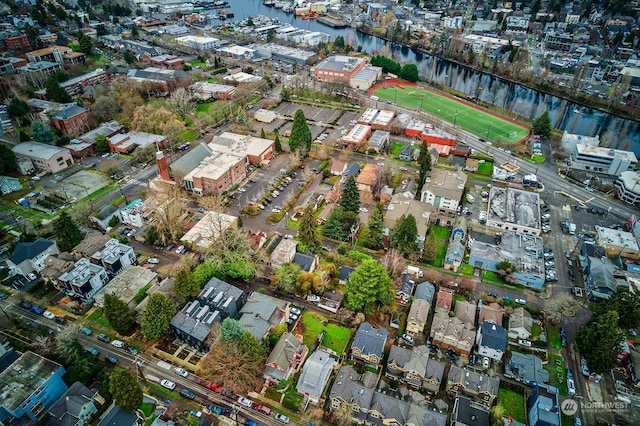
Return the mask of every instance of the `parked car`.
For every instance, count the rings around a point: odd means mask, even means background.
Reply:
[[[152,257],[147,260],[147,263],[152,264],[157,264],[159,263],[159,259],[157,258]]]
[[[31,309],[32,306],[29,302],[25,301],[21,301],[18,305],[24,309],[28,309],[27,310]]]
[[[62,325],[66,323],[66,319],[63,317],[56,316],[54,319],[55,322]]]
[[[189,373],[188,371],[182,368],[178,367],[174,369],[176,373],[177,374],[183,377],[188,377]]]
[[[459,359],[459,355],[455,353],[456,352],[451,349],[448,349],[446,355],[449,358],[453,361],[458,361]]]
[[[209,389],[215,392],[220,393],[220,392],[222,389],[220,385],[214,382],[208,382],[206,386]]]
[[[51,312],[47,310],[42,313],[43,316],[48,319],[52,319],[52,320],[56,318],[56,315]]]
[[[515,301],[515,303],[519,304],[524,305],[526,304],[526,300],[521,298],[516,298]]]
[[[258,404],[256,404],[253,408],[267,415],[270,415],[271,413],[271,409],[268,407],[264,405]]]
[[[90,329],[86,327],[80,327],[79,331],[84,334],[88,336],[92,335],[93,331]]]
[[[191,400],[192,400],[195,398],[195,394],[191,391],[187,389],[181,389],[180,394],[182,396]]]
[[[125,344],[123,341],[118,340],[114,340],[110,343],[115,347],[120,348],[124,348]]]
[[[275,415],[275,419],[280,422],[286,424],[290,422],[290,419],[286,416],[282,414],[278,413]]]
[[[103,342],[108,343],[112,340],[107,336],[106,335],[101,333],[97,337],[97,339]]]
[[[33,273],[29,273],[27,276],[27,278],[31,281],[33,281],[37,279],[37,276]]]
[[[184,245],[180,245],[176,250],[176,254],[181,254],[186,252],[186,249]]]
[[[35,305],[33,305],[32,307],[31,305],[30,311],[38,315],[44,315],[42,314],[46,311],[45,310]]]
[[[8,300],[9,295],[3,292],[0,292],[0,299],[6,300],[7,298]]]
[[[111,355],[105,355],[105,361],[106,361],[110,363],[116,365],[118,361],[117,358]]]
[[[252,407],[254,402],[249,399],[241,396],[238,399],[238,403],[244,406],[248,407]]]
[[[489,368],[490,362],[488,357],[483,357],[483,364],[482,364],[485,369]]]
[[[127,351],[133,355],[137,355],[139,352],[139,350],[134,347],[130,346],[127,346]]]
[[[291,307],[290,309],[290,313],[298,315],[302,314],[301,313],[300,309],[299,309],[295,307]]]
[[[404,334],[401,336],[404,341],[409,344],[412,345],[414,344],[414,340],[412,336],[405,334]]]
[[[85,346],[84,349],[88,352],[96,356],[100,355],[99,354],[99,351],[96,349],[90,346]]]
[[[160,383],[162,387],[164,387],[170,390],[171,390],[175,389],[176,385],[175,383],[169,380],[165,379],[163,379]]]
[[[236,400],[237,399],[237,395],[229,390],[224,389],[221,391],[221,395],[227,398],[232,400]]]

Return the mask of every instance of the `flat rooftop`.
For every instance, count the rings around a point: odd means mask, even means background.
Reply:
[[[45,358],[35,353],[29,351],[24,354],[0,374],[0,398],[3,406],[12,411],[14,411],[33,393],[41,386],[45,383],[54,372],[63,367],[59,364]]]
[[[214,152],[212,156],[205,158],[199,165],[185,176],[183,180],[192,180],[195,178],[205,178],[213,180],[217,180],[225,174],[230,169],[240,162],[244,161],[243,157],[228,153]]]
[[[259,157],[275,143],[271,140],[265,139],[248,135],[244,135],[228,132],[223,132],[222,134],[213,137],[213,138],[209,145],[212,150],[238,155],[246,155]]]
[[[157,274],[153,271],[137,265],[128,265],[121,273],[116,276],[93,296],[97,306],[103,306],[105,294],[113,294],[117,296],[127,304],[134,303],[133,300],[138,291],[148,284],[153,283],[157,281]]]
[[[13,147],[13,150],[16,156],[22,156],[46,160],[50,160],[54,156],[70,152],[68,149],[59,147],[37,142],[23,142]]]
[[[615,246],[624,248],[625,247],[631,250],[637,250],[640,248],[637,241],[632,233],[624,231],[616,230],[596,225],[595,228],[597,235],[597,240],[598,244]]]
[[[313,68],[325,70],[342,71],[351,71],[359,65],[365,59],[348,56],[340,55],[335,55],[327,58]]]
[[[490,189],[489,202],[488,221],[498,222],[536,229],[540,229],[539,194],[512,188],[494,187]]]
[[[576,146],[576,152],[580,155],[584,155],[597,157],[602,158],[618,158],[622,160],[628,161],[632,163],[637,163],[637,157],[633,152],[620,150],[609,148],[588,145],[583,143],[577,143]]]
[[[217,212],[207,212],[204,217],[193,226],[181,239],[182,240],[203,248],[210,247],[217,238],[238,219],[238,217]]]
[[[367,125],[356,124],[347,135],[342,138],[342,141],[346,143],[359,143],[366,139],[367,135],[371,132],[371,127]]]

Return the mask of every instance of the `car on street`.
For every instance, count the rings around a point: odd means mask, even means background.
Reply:
[[[163,379],[160,383],[162,387],[164,387],[170,390],[171,390],[175,389],[176,385],[175,383],[169,380],[165,379]]]
[[[489,358],[485,356],[483,359],[482,364],[485,369],[489,368],[490,363]]]
[[[525,305],[526,304],[526,300],[521,298],[516,298],[515,301],[516,305],[517,304]]]
[[[154,257],[147,259],[147,263],[152,264],[157,264],[159,263],[159,259],[157,258],[152,258]]]
[[[33,281],[37,279],[37,276],[33,273],[29,273],[27,276],[27,278],[31,281]]]
[[[208,382],[206,386],[209,389],[219,394],[222,389],[221,387],[218,383],[212,382]]]
[[[63,317],[56,316],[54,319],[55,322],[62,325],[66,323],[66,319]]]
[[[286,416],[282,414],[278,413],[275,415],[275,419],[280,422],[286,424],[290,422],[290,419]]]
[[[97,338],[99,340],[106,343],[108,343],[112,340],[106,335],[101,333],[101,334],[98,335]]]
[[[493,292],[489,292],[488,295],[492,297],[498,298],[499,296],[498,297],[497,293]]]
[[[93,331],[90,329],[86,327],[80,327],[79,331],[84,334],[88,336],[92,335]]]
[[[177,374],[183,377],[188,377],[189,373],[188,371],[182,368],[178,367],[174,369],[176,373]]]
[[[116,365],[118,361],[117,358],[111,355],[105,355],[105,361],[106,361],[110,363]]]
[[[85,346],[84,350],[85,349],[88,352],[96,356],[100,355],[99,354],[99,351],[96,349],[90,346]]]
[[[265,405],[257,404],[253,407],[256,410],[261,412],[267,415],[270,415],[271,413],[271,409]]]
[[[127,351],[133,355],[137,355],[139,352],[139,350],[134,347],[130,346],[127,346]]]
[[[8,299],[9,295],[3,292],[0,292],[0,299],[4,299],[2,300]]]
[[[571,252],[567,250],[566,252],[565,250],[565,257],[568,259],[572,258],[571,257]]]
[[[191,391],[187,389],[181,389],[180,394],[182,396],[188,399],[192,400],[195,398],[195,394]]]
[[[110,343],[115,347],[120,348],[124,348],[125,344],[123,341],[119,340],[114,340]]]
[[[29,310],[32,306],[29,302],[25,301],[21,301],[19,304],[19,305],[21,308]]]
[[[186,252],[186,249],[184,245],[180,245],[176,250],[176,254],[182,254]]]
[[[52,320],[56,318],[56,315],[51,312],[47,310],[42,313],[43,316],[48,319],[52,319]]]
[[[231,391],[224,389],[221,391],[221,395],[231,400],[235,400],[237,399],[237,395]]]
[[[241,395],[238,399],[238,403],[244,406],[251,408],[253,405],[253,401],[249,399],[242,396]]]
[[[35,305],[33,305],[32,307],[31,305],[30,311],[38,315],[42,315],[45,311],[45,310]]]

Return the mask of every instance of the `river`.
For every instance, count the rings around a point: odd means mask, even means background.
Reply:
[[[518,115],[532,119],[540,115],[545,109],[549,110],[553,127],[563,131],[589,136],[599,135],[604,146],[633,151],[640,156],[640,122],[623,118],[551,95],[477,71],[461,65],[395,44],[390,44],[390,49],[395,60],[417,64],[421,77],[428,81],[432,81],[477,98]],[[372,55],[378,54],[387,42],[380,38],[357,32],[351,28],[335,29],[315,21],[295,18],[293,14],[285,13],[280,9],[264,6],[261,0],[228,0],[234,15],[233,21],[238,21],[261,14],[304,29],[328,33],[333,37],[342,35],[347,43],[354,45],[361,45],[364,51]]]

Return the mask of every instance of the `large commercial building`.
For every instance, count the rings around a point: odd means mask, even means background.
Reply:
[[[637,164],[637,160],[636,156],[633,152],[601,147],[596,147],[580,143],[577,143],[571,156],[571,164],[572,168],[580,168],[589,171],[606,174],[613,176],[617,176],[626,171],[633,171]]]
[[[351,79],[360,69],[364,67],[366,63],[365,59],[348,56],[337,55],[329,57],[315,66],[311,70],[311,75],[314,79],[324,81],[331,81],[348,83]]]
[[[54,174],[66,169],[74,164],[73,158],[69,149],[54,146],[37,142],[24,142],[12,147],[17,158],[27,158],[31,160],[36,169]]]
[[[238,156],[246,156],[248,163],[252,165],[257,165],[267,163],[271,158],[275,151],[275,145],[274,141],[260,138],[248,135],[242,135],[229,132],[225,132],[213,138],[209,145],[213,150]]]
[[[595,227],[596,233],[596,242],[605,249],[607,257],[611,258],[618,256],[629,259],[640,260],[640,248],[636,239],[632,233],[620,230],[613,229],[596,225]]]
[[[216,38],[210,37],[188,35],[188,36],[177,37],[175,40],[177,44],[192,48],[199,50],[211,50],[220,47],[220,40]]]
[[[638,206],[640,205],[640,173],[633,171],[625,171],[620,174],[615,184],[618,192],[618,198],[626,203]]]
[[[489,206],[487,218],[487,226],[504,230],[510,230],[522,233],[529,234],[540,235],[540,213],[539,194],[512,188],[492,187],[489,196]]]

